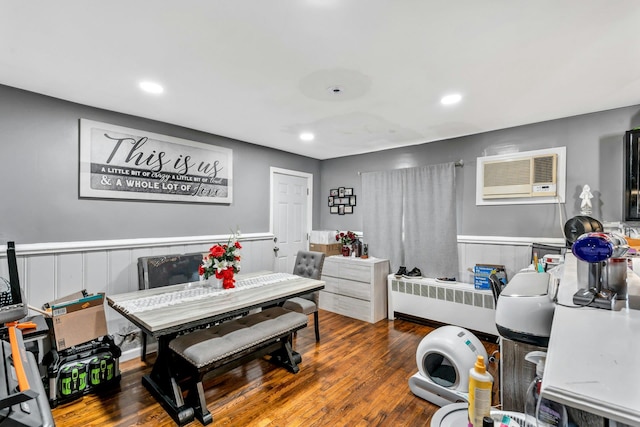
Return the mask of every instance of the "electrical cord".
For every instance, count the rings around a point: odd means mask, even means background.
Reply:
[[[139,332],[134,330],[134,331],[124,334],[117,333],[116,335],[117,335],[122,338],[121,339],[119,343],[116,343],[117,346],[122,346],[125,342],[130,342],[134,341],[137,337]]]
[[[571,305],[559,303],[556,303],[557,305],[569,308],[576,309],[588,307],[595,299],[595,294],[594,296],[589,302],[585,304]]]
[[[554,301],[557,305],[569,308],[583,308],[588,306],[595,301],[596,297],[596,293],[592,293],[592,297],[591,298],[587,303],[583,304],[578,304],[570,305],[557,302],[557,297]]]
[[[561,206],[560,199],[559,197],[556,197],[559,215],[560,227],[560,229],[566,243],[567,240],[564,228],[564,224]]]
[[[555,304],[561,306],[569,308],[583,308],[588,306],[595,301],[596,297],[596,293],[592,292],[592,296],[591,298],[587,303],[583,304],[577,304],[571,305],[565,304],[558,302],[558,296],[559,288],[561,281],[561,280],[556,278],[556,288],[554,296],[552,300]]]

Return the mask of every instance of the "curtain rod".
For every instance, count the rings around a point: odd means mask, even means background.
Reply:
[[[463,167],[464,165],[464,160],[462,159],[454,163],[454,166],[457,167]],[[358,171],[357,174],[360,175],[363,173],[360,171]]]

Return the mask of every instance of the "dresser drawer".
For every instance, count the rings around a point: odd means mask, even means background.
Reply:
[[[371,275],[371,271],[372,267],[368,265],[349,264],[345,264],[340,266],[340,277],[345,279],[363,282],[370,283],[372,278]]]
[[[339,277],[345,279],[363,282],[370,283],[372,279],[372,270],[373,266],[368,264],[361,264],[355,261],[350,262],[349,258],[345,258],[344,260],[340,259],[339,260],[325,259],[322,274],[324,281],[324,276]]]
[[[324,290],[331,293],[343,295],[367,301],[371,301],[371,292],[372,284],[354,281],[334,277],[324,276],[322,278],[325,282],[325,286]]]
[[[334,294],[323,290],[324,291],[320,291],[319,308],[325,310],[349,317],[368,322],[372,322],[371,315],[371,307],[370,302],[364,301],[356,298],[352,298],[347,296]]]
[[[329,258],[325,258],[324,265],[323,263],[322,276],[328,275],[326,276],[339,277],[340,275],[340,268],[340,264],[336,261]]]

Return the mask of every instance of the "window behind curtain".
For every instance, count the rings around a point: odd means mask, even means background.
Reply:
[[[397,170],[366,173],[362,173],[363,231],[369,246],[371,256],[390,259],[392,271],[396,271],[401,266],[406,266],[409,271],[415,267],[420,268],[424,277],[458,277],[458,265],[455,182],[455,163],[447,163]]]

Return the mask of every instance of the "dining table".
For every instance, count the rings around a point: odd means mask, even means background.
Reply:
[[[238,317],[267,307],[281,305],[288,299],[324,289],[324,281],[307,278],[286,273],[261,271],[236,275],[234,288],[224,289],[214,281],[200,281],[141,290],[107,296],[108,305],[140,329],[144,333],[157,339],[157,353],[151,372],[142,378],[142,383],[162,405],[178,424],[182,425],[194,420],[194,409],[186,404],[172,365],[169,344],[175,337]]]

